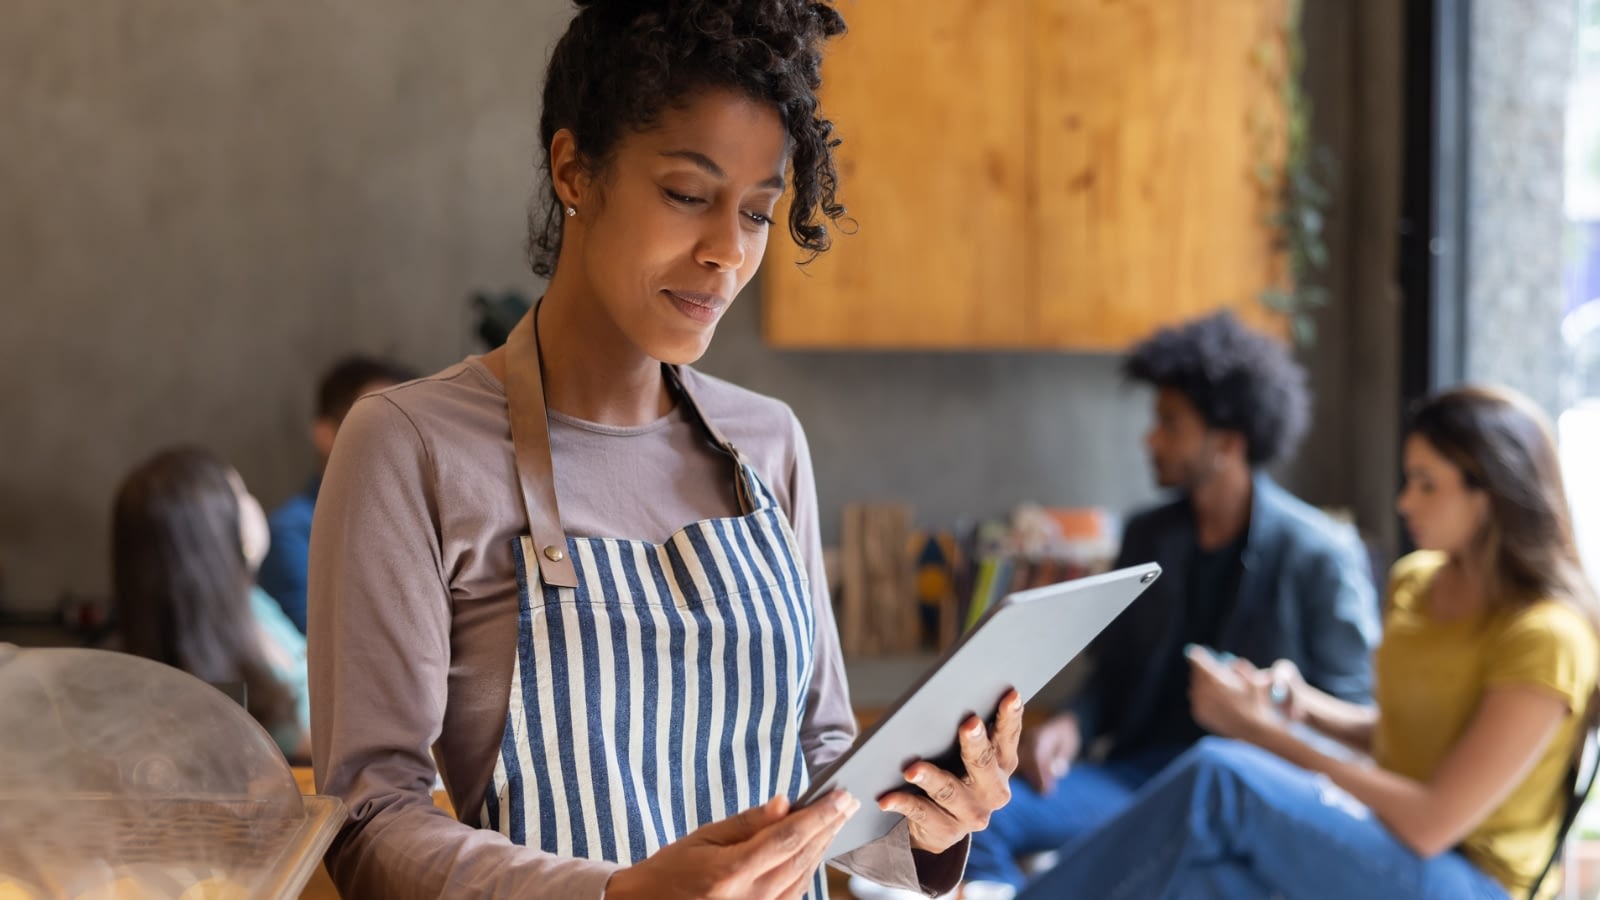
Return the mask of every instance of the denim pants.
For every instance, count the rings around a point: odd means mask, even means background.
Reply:
[[[1239,742],[1207,737],[1152,780],[1123,812],[1103,828],[1062,849],[1058,866],[1031,884],[1018,900],[1085,898],[1120,900],[1284,898],[1288,900],[1443,900],[1507,900],[1505,889],[1454,851],[1425,860],[1403,845],[1363,806],[1324,777],[1300,769],[1267,752]]]
[[[1111,758],[1102,763],[1085,762],[1075,765],[1056,783],[1052,792],[1041,796],[1024,778],[1016,777],[1011,780],[1012,797],[1006,806],[992,813],[988,828],[972,835],[965,880],[1007,883],[1020,890],[1027,879],[1015,861],[1017,857],[1058,849],[1106,824],[1130,804],[1136,792],[1186,749],[1186,745],[1141,750]]]

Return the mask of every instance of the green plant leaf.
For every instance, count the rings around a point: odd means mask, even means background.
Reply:
[[[1303,347],[1309,347],[1314,345],[1317,333],[1315,321],[1309,316],[1301,314],[1294,317],[1292,323],[1292,331],[1296,345]]]

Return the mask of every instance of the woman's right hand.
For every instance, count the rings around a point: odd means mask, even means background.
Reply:
[[[697,898],[712,900],[776,900],[799,897],[807,890],[829,844],[860,804],[844,791],[836,791],[801,810],[791,812],[788,798],[779,796],[762,805],[705,826],[664,847],[639,863],[613,873],[605,889],[606,900],[667,900]]]

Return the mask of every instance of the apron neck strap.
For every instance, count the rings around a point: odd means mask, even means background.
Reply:
[[[571,561],[557,503],[536,325],[537,303],[513,328],[507,339],[506,366],[506,390],[511,433],[519,484],[541,578],[546,584],[577,588],[576,574]]]
[[[737,447],[705,416],[691,393],[684,384],[678,366],[663,364],[661,368],[669,388],[684,403],[689,414],[698,421],[718,450],[730,457],[733,464],[737,499],[742,515],[750,515],[758,506],[745,473],[744,461]]]
[[[519,483],[541,578],[547,584],[576,588],[577,582],[560,516],[556,494],[538,341],[535,305],[512,329],[506,344],[506,390],[512,440]],[[662,373],[669,389],[684,403],[688,412],[707,433],[715,447],[732,460],[737,499],[742,514],[748,515],[758,508],[739,450],[705,417],[675,366],[662,364]]]

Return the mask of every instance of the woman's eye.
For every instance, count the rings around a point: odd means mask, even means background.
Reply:
[[[746,214],[751,220],[761,225],[766,226],[772,225],[774,221],[769,215],[754,211],[749,211]]]
[[[687,205],[697,204],[703,201],[699,198],[682,194],[669,190],[664,189],[664,194],[671,200],[675,202]]]

